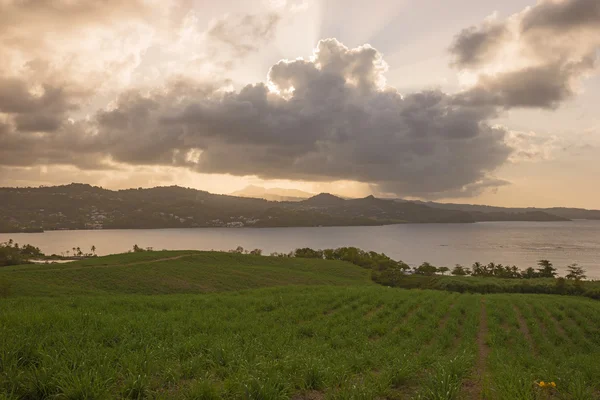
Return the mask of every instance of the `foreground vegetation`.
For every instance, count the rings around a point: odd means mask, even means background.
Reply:
[[[336,249],[315,250],[308,248],[301,248],[287,254],[273,254],[271,256],[345,261],[370,270],[373,282],[390,287],[429,289],[476,293],[538,293],[583,296],[600,300],[600,281],[586,281],[586,271],[576,264],[568,265],[566,277],[557,277],[557,270],[549,260],[539,260],[537,268],[531,267],[521,270],[514,266],[491,263],[487,264],[474,263],[471,269],[457,264],[452,270],[446,267],[437,267],[427,262],[413,268],[402,261],[396,261],[382,253],[370,252],[352,247],[345,247]],[[445,276],[449,273],[454,276]]]
[[[449,399],[466,398],[515,399],[539,399],[546,392],[556,398],[588,400],[599,396],[600,303],[585,299],[522,295],[477,295],[430,291],[408,291],[371,286],[335,287],[306,287],[270,288],[222,294],[154,296],[126,295],[4,299],[0,316],[0,391],[9,399],[77,398],[302,399],[353,399],[398,398]],[[539,381],[555,382],[556,388],[539,388]]]
[[[67,264],[13,266],[0,269],[0,282],[10,282],[10,292],[0,299],[0,399],[261,399],[501,399],[600,399],[600,302],[585,298],[548,295],[457,293],[451,291],[390,288],[375,284],[370,278],[377,264],[358,266],[347,261],[292,257],[265,257],[243,253],[239,249],[230,253],[181,251],[177,252],[142,251],[83,260]],[[540,282],[544,279],[512,279],[410,275],[405,279],[489,283],[497,282]],[[369,257],[382,263],[386,259],[375,253]]]
[[[275,286],[316,284],[325,285],[352,285],[371,284],[368,270],[341,261],[335,262],[311,259],[287,259],[218,252],[171,251],[129,253],[88,259],[64,264],[32,265],[0,268],[0,285],[10,286],[8,296],[45,296],[91,294],[147,294],[204,293]]]
[[[10,240],[7,242],[0,242],[0,267],[6,266],[17,265],[28,263],[30,259],[45,256],[40,249],[31,245],[27,244],[23,246],[19,246],[19,244]]]
[[[96,248],[92,246],[92,253],[84,253],[78,248],[72,248],[78,262],[66,265],[20,268],[9,281],[0,274],[0,296],[7,296],[14,282],[18,294],[35,294],[45,290],[49,293],[65,292],[82,293],[121,290],[123,280],[135,280],[139,274],[145,277],[137,282],[133,293],[150,294],[180,292],[189,293],[208,292],[287,284],[301,284],[308,281],[328,284],[350,276],[363,278],[369,273],[373,282],[389,287],[429,289],[476,293],[537,293],[586,296],[600,301],[600,281],[586,281],[586,271],[575,263],[567,267],[568,272],[565,277],[557,277],[557,270],[549,260],[540,260],[536,268],[531,267],[521,270],[514,266],[491,263],[487,264],[475,263],[470,269],[457,264],[453,269],[434,266],[427,262],[413,268],[401,261],[394,260],[382,253],[366,251],[353,247],[319,250],[300,248],[288,253],[273,253],[263,258],[261,249],[247,250],[239,247],[226,253],[190,251],[176,252],[147,250],[136,244],[129,253],[105,257],[98,261],[94,261]],[[0,266],[11,265],[28,262],[29,258],[45,259],[64,258],[56,255],[46,256],[38,248],[28,245],[20,246],[12,241],[0,244]],[[350,264],[369,270],[361,273]],[[101,266],[112,270],[88,268],[90,266]],[[123,263],[133,268],[121,269]],[[258,282],[254,278],[258,272],[261,277]],[[352,281],[341,281],[336,284],[348,284]],[[256,257],[244,258],[244,254]],[[125,288],[132,288],[128,282]],[[325,259],[334,262],[324,263]]]

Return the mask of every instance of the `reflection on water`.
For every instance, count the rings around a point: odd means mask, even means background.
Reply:
[[[19,243],[29,243],[39,247],[48,254],[65,252],[79,246],[84,252],[88,252],[93,244],[97,248],[96,253],[102,255],[127,251],[135,245],[157,249],[170,249],[227,250],[242,246],[247,249],[260,248],[267,254],[271,252],[287,252],[298,247],[327,248],[354,246],[383,253],[413,265],[428,261],[439,266],[444,265],[450,267],[457,263],[469,265],[476,261],[516,265],[521,268],[532,266],[541,258],[550,259],[560,270],[570,263],[578,263],[587,269],[589,277],[600,278],[600,221],[575,221],[571,222],[502,222],[467,224],[412,224],[375,227],[352,227],[235,229],[217,228],[193,229],[68,231],[19,234],[0,234],[0,242],[12,238]]]

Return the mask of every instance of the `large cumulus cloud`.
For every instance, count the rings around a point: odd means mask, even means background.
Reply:
[[[279,62],[271,68],[267,82],[247,86],[236,92],[225,92],[214,86],[179,81],[148,93],[133,91],[124,92],[111,107],[100,111],[86,123],[69,123],[59,131],[13,140],[10,159],[24,163],[66,162],[67,154],[79,154],[80,158],[70,160],[87,168],[120,163],[139,165],[175,165],[202,172],[317,181],[330,180],[352,180],[374,184],[381,192],[435,196],[445,192],[471,192],[499,182],[489,175],[506,161],[512,150],[504,142],[505,130],[491,126],[486,122],[495,112],[493,107],[462,104],[456,97],[437,91],[427,91],[403,95],[385,84],[384,74],[387,67],[379,52],[369,46],[348,49],[335,39],[321,41],[311,59]],[[17,133],[0,136],[8,143]]]
[[[600,47],[600,2],[596,0],[541,0],[535,5],[502,21],[494,19],[488,20],[481,25],[465,29],[456,36],[450,50],[454,58],[453,65],[462,70],[472,71],[478,77],[475,86],[464,94],[463,99],[506,107],[530,107],[555,108],[575,94],[579,81],[597,68],[597,52]]]
[[[594,71],[600,40],[598,2],[587,0],[543,1],[503,21],[492,19],[460,32],[451,47],[454,67],[475,77],[471,86],[455,95],[433,90],[402,94],[385,83],[386,65],[381,54],[369,45],[350,49],[334,39],[321,40],[310,59],[284,60],[272,65],[266,80],[232,91],[225,82],[188,76],[163,81],[143,90],[126,84],[108,105],[90,107],[96,88],[107,88],[115,75],[127,77],[136,69],[149,46],[145,41],[147,26],[140,22],[133,35],[142,39],[122,44],[127,58],[117,51],[94,63],[88,52],[72,57],[54,57],[48,41],[28,56],[27,46],[15,47],[25,33],[15,23],[0,29],[0,54],[12,61],[0,67],[0,171],[33,166],[72,166],[89,171],[138,167],[165,166],[205,173],[222,173],[240,176],[253,175],[261,178],[318,181],[346,180],[370,184],[379,193],[432,198],[470,196],[508,183],[495,177],[495,171],[512,158],[524,140],[514,141],[504,127],[495,126],[490,122],[507,107],[557,107],[576,92],[579,79]],[[209,39],[240,59],[271,38],[281,16],[270,14],[235,14],[215,20],[202,35],[195,29],[180,38],[182,54],[193,50],[200,37]],[[142,19],[152,1],[140,1],[140,16],[130,6],[112,7],[111,2],[56,1],[74,21],[87,20],[81,16],[99,13],[98,30],[85,36],[95,49],[97,32],[107,33],[100,48],[118,37],[113,25],[117,17]],[[38,2],[8,2],[14,13]],[[93,65],[73,80],[73,66]],[[31,15],[44,14],[46,9],[33,7]],[[123,20],[119,29],[131,29]],[[91,23],[83,23],[81,28],[88,31]],[[188,15],[183,21],[196,21]]]

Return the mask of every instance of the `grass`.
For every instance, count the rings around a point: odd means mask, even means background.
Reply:
[[[445,374],[452,360],[461,359],[465,367],[473,356],[473,332],[463,335],[463,325],[450,325],[443,336],[436,332],[440,321],[459,297],[442,292],[412,292],[374,287],[318,287],[272,288],[221,294],[154,296],[133,295],[39,298],[22,297],[5,300],[0,320],[0,354],[2,359],[0,388],[14,398],[45,398],[52,396],[99,398],[105,397],[142,398],[148,397],[171,398],[227,398],[278,399],[315,391],[331,398],[373,398],[377,396],[400,396],[404,393],[418,394],[417,377],[434,382],[439,374]],[[463,296],[457,309],[470,313],[477,309],[478,297]],[[462,335],[460,342],[454,345],[454,335]],[[427,390],[440,390],[434,385]]]
[[[489,295],[488,317],[494,322],[490,326],[488,339],[491,349],[489,363],[490,380],[487,390],[491,398],[533,399],[544,398],[542,394],[556,398],[579,399],[600,399],[600,365],[597,361],[600,356],[600,308],[597,301],[555,296],[505,295]],[[535,381],[554,381],[558,389],[550,391],[541,389],[531,383]]]
[[[382,284],[401,288],[412,289],[418,288],[423,289],[443,290],[464,293],[464,292],[485,294],[494,293],[521,293],[575,295],[593,298],[600,301],[600,281],[581,281],[577,282],[561,279],[547,278],[517,279],[490,277],[464,276],[448,276],[436,275],[432,276],[408,275],[400,276],[392,282],[383,282]]]
[[[160,251],[156,252],[130,253],[89,259],[65,264],[33,265],[0,268],[0,282],[5,286],[10,284],[10,296],[66,295],[122,293],[127,294],[205,293],[288,285],[370,285],[369,271],[346,262],[311,259],[264,257],[220,252],[200,252]]]
[[[368,271],[342,262],[272,258],[221,253],[185,252],[161,252],[104,257],[65,265],[11,267],[0,270],[0,278],[12,282],[10,297],[0,299],[0,399],[295,399],[526,399],[600,399],[600,303],[591,299],[550,295],[508,294],[474,294],[443,291],[387,288],[369,283]],[[556,382],[556,389],[542,389],[535,383],[543,380]]]

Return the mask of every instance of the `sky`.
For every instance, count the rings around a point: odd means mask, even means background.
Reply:
[[[250,185],[299,189],[314,193],[327,192],[354,197],[369,195],[504,206],[563,206],[600,208],[600,112],[600,73],[600,0],[447,0],[442,8],[438,0],[218,0],[0,0],[0,186],[35,186],[83,182],[111,189],[178,185],[226,194]]]

